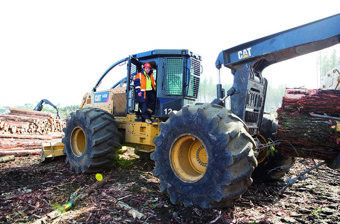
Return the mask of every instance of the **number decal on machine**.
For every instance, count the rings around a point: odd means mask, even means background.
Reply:
[[[172,109],[170,108],[165,108],[164,111],[165,114],[167,115],[171,113],[172,111]]]

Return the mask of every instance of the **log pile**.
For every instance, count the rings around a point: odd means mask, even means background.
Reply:
[[[9,108],[10,113],[0,115],[0,156],[7,155],[17,155],[40,154],[43,144],[47,144],[60,142],[63,137],[63,129],[66,125],[65,120],[60,119],[56,119],[49,113],[38,111],[33,111],[14,108]]]
[[[340,152],[340,90],[316,90],[302,89],[298,89],[286,89],[286,93],[282,102],[282,107],[278,109],[278,124],[277,139],[282,143],[277,147],[282,150],[284,154],[288,156],[310,158],[325,160],[333,160]]]

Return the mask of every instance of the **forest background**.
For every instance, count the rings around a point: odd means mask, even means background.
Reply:
[[[281,107],[282,99],[284,95],[286,88],[295,88],[295,86],[287,86],[287,84],[283,84],[278,86],[271,86],[270,83],[268,84],[267,95],[265,105],[265,112],[276,116],[276,110]],[[317,69],[319,69],[318,73],[320,74],[320,80],[324,79],[330,71],[337,67],[340,71],[340,56],[338,51],[335,49],[327,54],[320,53],[316,60]],[[212,76],[202,76],[200,83],[200,87],[197,102],[212,102],[216,97],[216,82]],[[61,118],[66,118],[70,113],[79,109],[79,105],[74,105],[60,106],[60,104],[54,104],[58,107]],[[33,110],[38,102],[28,102],[23,105],[19,105],[15,106],[17,108],[31,110]],[[43,111],[52,113],[52,114],[56,115],[56,112],[54,108],[48,105],[44,105]],[[9,112],[9,106],[2,106],[0,109],[0,114],[5,114]],[[231,84],[222,85],[226,91],[231,87]],[[226,105],[227,108],[230,109],[230,101],[227,100]],[[81,99],[78,101],[81,102]]]

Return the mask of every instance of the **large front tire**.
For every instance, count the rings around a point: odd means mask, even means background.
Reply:
[[[65,136],[62,141],[65,145],[63,151],[66,156],[66,160],[70,165],[71,169],[74,169],[78,173],[80,171],[95,172],[112,167],[116,164],[116,150],[121,147],[119,142],[120,138],[120,134],[116,124],[111,114],[103,110],[95,108],[86,108],[75,111],[67,122],[66,128],[64,130]]]
[[[169,194],[171,202],[175,204],[181,202],[186,206],[193,206],[197,205],[204,208],[231,206],[235,199],[239,198],[247,189],[252,182],[251,175],[257,163],[253,153],[254,141],[247,131],[244,123],[236,116],[229,112],[225,108],[215,105],[206,104],[204,105],[186,106],[177,113],[172,113],[168,121],[160,125],[160,134],[154,141],[156,148],[151,157],[155,162],[154,175],[160,179],[160,190],[165,191]]]

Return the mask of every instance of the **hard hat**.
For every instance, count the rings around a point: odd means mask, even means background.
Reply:
[[[149,63],[145,63],[144,66],[144,68],[151,68],[151,65]]]

